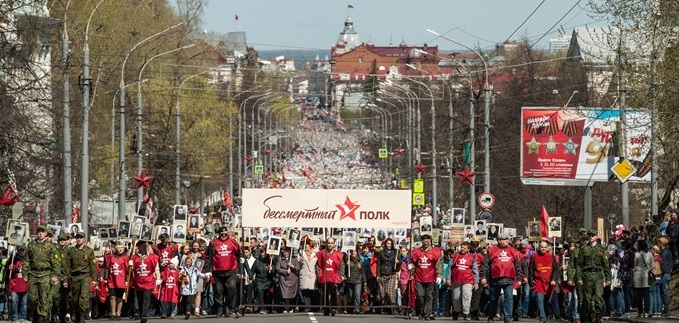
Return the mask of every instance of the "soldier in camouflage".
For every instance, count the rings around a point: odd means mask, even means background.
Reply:
[[[588,230],[588,244],[582,247],[578,254],[576,261],[576,269],[575,278],[582,291],[582,299],[581,318],[586,322],[601,323],[602,315],[604,308],[604,287],[610,285],[610,267],[605,249],[601,247],[597,240],[597,230]]]
[[[23,264],[24,268],[24,272],[28,277],[29,285],[28,289],[29,297],[29,307],[32,311],[33,323],[46,323],[51,305],[51,294],[52,286],[59,284],[61,272],[61,266],[56,249],[51,241],[47,236],[47,227],[41,224],[37,230],[37,238],[28,244],[26,256]]]
[[[89,309],[89,305],[90,287],[96,284],[96,279],[97,275],[96,268],[97,262],[92,249],[86,245],[85,232],[78,232],[75,236],[77,244],[66,251],[65,264],[65,273],[68,278],[68,282],[64,285],[71,288],[71,298],[72,302],[71,307],[75,315],[75,323],[84,323]]]
[[[68,277],[65,272],[66,268],[65,257],[66,259],[66,253],[70,247],[71,237],[69,233],[61,232],[58,237],[58,243],[57,250],[61,260],[62,272],[62,279],[57,293],[55,297],[57,299],[53,303],[53,313],[56,312],[60,323],[66,322],[66,316],[68,312],[69,296],[70,290],[68,287]]]

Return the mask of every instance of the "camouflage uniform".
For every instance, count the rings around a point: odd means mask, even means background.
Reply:
[[[604,283],[609,283],[610,279],[610,266],[607,257],[606,250],[602,248],[599,244],[593,246],[588,244],[580,249],[576,262],[576,281],[582,281],[582,298],[581,317],[588,321],[600,323],[604,307],[604,300],[603,296],[604,290]],[[597,236],[597,231],[591,229],[588,233],[589,236]]]
[[[52,286],[54,285],[53,280],[59,280],[61,273],[61,265],[57,255],[56,249],[50,239],[46,238],[43,241],[35,240],[28,244],[26,256],[23,263],[24,271],[28,278],[29,284],[28,291],[29,303],[29,307],[33,312],[33,323],[45,323],[52,304],[51,297]],[[42,231],[47,232],[47,228],[42,225],[38,227],[38,232]]]
[[[84,323],[86,315],[89,309],[90,286],[92,282],[96,280],[97,275],[96,268],[96,259],[91,248],[84,244],[80,247],[70,247],[66,252],[65,263],[65,273],[69,280],[69,286],[71,290],[72,309],[76,317],[75,323]],[[76,239],[80,237],[85,237],[84,231],[76,234]]]
[[[71,247],[70,245],[62,246],[58,243],[57,247],[57,251],[61,261],[62,271],[62,278],[58,288],[57,288],[53,303],[53,311],[57,316],[60,322],[65,322],[66,315],[68,312],[68,305],[70,302],[70,286],[64,287],[64,283],[68,283],[68,276],[66,273],[66,253]],[[58,236],[59,243],[62,241],[70,241],[71,235],[64,232]]]

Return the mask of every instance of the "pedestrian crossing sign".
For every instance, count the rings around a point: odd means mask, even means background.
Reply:
[[[254,173],[257,175],[262,175],[263,173],[263,165],[259,164],[258,164],[254,166]]]
[[[424,181],[425,180],[417,178],[419,179],[415,179],[413,183],[413,191],[416,193],[423,193],[424,191]]]
[[[388,156],[388,150],[385,148],[380,148],[378,151],[378,157],[381,158],[387,158]]]

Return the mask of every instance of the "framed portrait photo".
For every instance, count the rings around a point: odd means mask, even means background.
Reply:
[[[175,221],[185,221],[187,220],[188,212],[188,206],[186,205],[174,205],[173,210],[173,217]]]
[[[118,231],[117,231],[119,239],[120,238],[128,238],[130,235],[130,222],[126,221],[119,221],[118,226]]]
[[[20,245],[24,245],[28,240],[29,234],[28,227],[28,223],[25,223],[14,220],[10,220],[7,225],[6,237],[9,245],[13,245],[17,246]]]
[[[187,234],[185,221],[183,222],[176,222],[172,224],[171,231],[171,235],[172,241],[180,243],[186,241],[186,234]]]
[[[266,247],[267,249],[266,253],[270,255],[278,255],[280,254],[281,242],[281,237],[274,236],[270,236]]]

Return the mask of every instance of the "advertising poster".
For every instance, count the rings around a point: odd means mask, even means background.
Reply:
[[[524,107],[522,111],[521,160],[521,177],[524,184],[531,185],[590,185],[594,182],[614,181],[615,177],[610,169],[618,160],[616,153],[620,150],[619,139],[621,128],[619,110],[599,108],[570,108]],[[625,128],[628,158],[636,170],[630,181],[641,182],[649,182],[651,165],[650,134],[651,130],[650,113],[628,109],[626,113]]]

